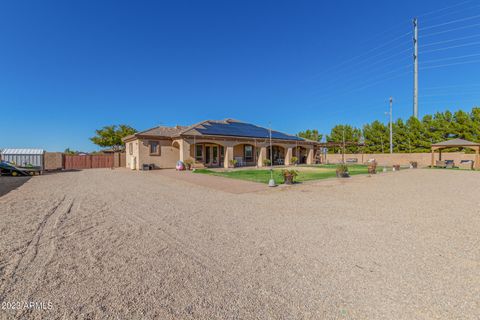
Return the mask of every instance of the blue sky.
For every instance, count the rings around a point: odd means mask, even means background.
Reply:
[[[480,105],[480,20],[480,4],[472,1],[311,1],[28,1],[0,1],[0,92],[1,124],[0,147],[40,147],[53,151],[63,151],[66,147],[87,151],[97,149],[89,140],[95,129],[105,125],[125,123],[141,130],[158,125],[190,124],[207,119],[235,118],[261,125],[271,123],[275,129],[291,133],[310,128],[316,128],[327,134],[333,125],[343,122],[358,126],[376,119],[384,121],[389,96],[395,97],[394,116],[406,118],[412,114],[411,18],[419,15],[420,33],[420,115],[445,110],[469,109],[474,105]]]

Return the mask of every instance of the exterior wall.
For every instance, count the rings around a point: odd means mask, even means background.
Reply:
[[[46,152],[44,155],[44,170],[59,170],[63,169],[63,153],[61,152]]]
[[[144,164],[154,164],[158,168],[175,168],[176,163],[179,159],[179,149],[172,146],[172,140],[153,140],[142,140],[139,144],[139,168],[141,169]],[[160,150],[160,155],[150,155],[149,141],[155,141],[159,142]]]
[[[243,159],[244,153],[244,144],[241,144],[234,146],[233,153],[233,157],[242,157]]]
[[[244,158],[244,145],[253,145],[253,161],[246,163],[246,165],[263,167],[263,160],[266,159],[269,143],[268,139],[225,138],[219,137],[200,137],[194,140],[192,137],[173,139],[137,139],[132,141],[126,142],[126,168],[132,168],[141,169],[144,164],[153,164],[159,168],[174,168],[178,160],[184,161],[188,159],[194,160],[194,144],[212,144],[224,147],[223,162],[218,165],[226,168],[230,167],[230,160],[240,157]],[[291,142],[273,141],[273,145],[281,148],[281,156],[285,163],[288,163],[292,155],[292,150],[295,146]],[[148,141],[158,141],[161,147],[161,153],[159,156],[155,155],[150,155]],[[298,145],[308,151],[314,148],[312,144],[304,143]],[[195,161],[195,167],[203,167],[202,162]],[[288,155],[288,159],[283,159]],[[290,153],[287,152],[290,148]]]
[[[345,160],[350,159],[357,159],[359,164],[367,162],[370,159],[375,159],[379,165],[391,166],[395,164],[404,165],[409,165],[410,161],[414,161],[418,162],[418,165],[425,167],[431,165],[431,153],[395,153],[393,154],[345,154]],[[475,160],[475,154],[467,154],[459,152],[448,153],[442,152],[442,160],[454,160],[455,164],[459,164],[461,160]],[[342,154],[328,154],[326,158],[326,163],[340,163],[342,160]],[[435,152],[435,160],[439,160],[439,153]]]
[[[176,163],[180,157],[179,150],[180,149],[172,146],[172,140],[137,139],[126,143],[126,168],[132,168],[133,163],[136,170],[141,170],[144,164],[154,164],[156,168],[175,168]],[[149,141],[155,141],[159,143],[160,151],[160,155],[150,155]],[[130,154],[129,144],[133,143],[132,154]]]

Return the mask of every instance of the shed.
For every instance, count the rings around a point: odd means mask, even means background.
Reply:
[[[20,166],[24,166],[31,165],[41,167],[43,170],[44,166],[44,155],[45,151],[42,149],[14,149],[6,148],[1,151],[1,156],[2,160],[14,163]]]
[[[474,164],[475,168],[480,169],[480,143],[472,142],[467,140],[461,139],[454,139],[432,144],[431,148],[432,152],[432,159],[431,157],[432,167],[433,167],[435,163],[435,151],[439,150],[439,160],[442,160],[442,155],[441,150],[447,148],[460,147],[464,148],[468,148],[474,150],[476,154]]]

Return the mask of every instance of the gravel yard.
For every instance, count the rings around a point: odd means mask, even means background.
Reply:
[[[370,177],[360,176],[343,180],[325,180],[301,185],[236,194],[199,185],[157,172],[133,172],[126,170],[93,169],[34,177],[0,198],[0,319],[19,318],[46,319],[221,319],[479,319],[480,308],[480,172],[437,170],[407,170]],[[24,307],[24,303],[36,302],[36,307]]]

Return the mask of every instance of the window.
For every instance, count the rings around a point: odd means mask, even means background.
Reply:
[[[160,155],[160,147],[158,142],[156,141],[150,141],[149,143],[149,147],[150,155]]]
[[[203,145],[196,145],[195,148],[195,159],[199,161],[202,161],[203,159]]]
[[[129,154],[132,155],[133,155],[133,142],[130,142],[129,145]]]
[[[245,161],[253,161],[253,146],[249,145],[245,145],[244,148]]]

